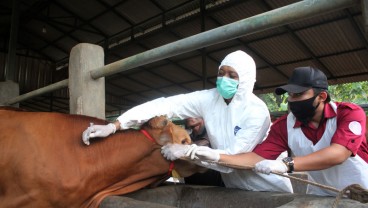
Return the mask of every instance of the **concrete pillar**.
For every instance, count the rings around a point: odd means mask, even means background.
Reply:
[[[19,96],[19,84],[11,80],[8,80],[4,82],[0,82],[0,103],[4,103],[10,99],[15,97]],[[19,107],[19,103],[17,103],[10,106],[16,107]]]
[[[69,82],[70,104],[70,114],[76,114],[92,116],[98,118],[105,119],[105,78],[102,77],[95,80],[91,78],[90,73],[91,70],[104,66],[104,52],[102,47],[93,44],[81,43],[72,48],[69,61]]]

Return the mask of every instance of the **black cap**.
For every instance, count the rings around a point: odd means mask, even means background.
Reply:
[[[307,67],[301,67],[295,68],[293,72],[291,77],[290,77],[287,85],[282,86],[275,89],[275,93],[278,95],[284,94],[286,92],[296,93],[300,93],[310,89],[313,88],[318,88],[327,90],[328,88],[328,84],[326,75],[323,72],[318,69],[309,66]]]

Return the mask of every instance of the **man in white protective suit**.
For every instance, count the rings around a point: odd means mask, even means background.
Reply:
[[[227,154],[236,154],[252,151],[266,136],[271,123],[269,112],[265,103],[253,94],[253,89],[256,78],[256,68],[254,60],[249,55],[242,51],[238,50],[227,55],[221,63],[219,67],[216,88],[205,90],[163,98],[159,98],[137,106],[129,110],[117,118],[116,122],[105,125],[93,125],[87,128],[83,133],[83,141],[89,145],[89,139],[95,137],[105,137],[120,129],[126,129],[139,126],[154,116],[165,115],[170,118],[177,117],[184,119],[191,117],[198,118],[203,118],[211,146],[216,153]],[[294,192],[289,179],[275,175],[267,175],[255,172],[251,170],[237,170],[218,165],[197,160],[196,163],[202,166],[220,171],[223,180],[226,187],[231,188],[236,188],[255,191],[265,191]],[[194,145],[188,146],[178,145],[170,146],[170,155],[164,155],[167,159],[174,160],[184,156],[188,149],[196,146]]]

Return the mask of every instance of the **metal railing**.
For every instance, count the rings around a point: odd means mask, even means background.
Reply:
[[[359,0],[305,0],[279,8],[257,15],[223,26],[171,43],[149,50],[98,68],[91,71],[91,75],[93,79],[97,79],[106,76],[131,69],[157,61],[161,60],[201,48],[234,39],[246,35],[295,22],[334,11],[354,6],[360,2]],[[16,97],[5,102],[7,104],[13,104],[36,96],[62,88],[67,86],[68,80],[64,80],[59,82],[32,92]]]

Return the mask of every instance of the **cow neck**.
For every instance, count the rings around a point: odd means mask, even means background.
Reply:
[[[157,143],[153,137],[151,137],[151,136],[146,130],[142,129],[140,131],[151,141],[156,144],[157,144]],[[171,175],[174,168],[174,161],[171,161],[168,172],[169,177]]]
[[[157,143],[154,138],[152,138],[146,130],[143,129],[139,130],[151,141],[156,144],[157,144]]]

